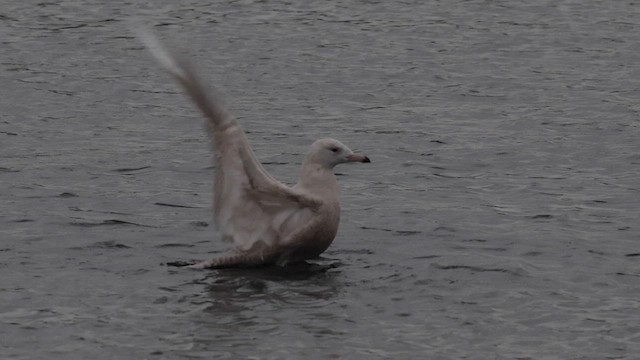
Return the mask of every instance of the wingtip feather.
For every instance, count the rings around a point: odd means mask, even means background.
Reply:
[[[160,64],[164,68],[170,73],[175,76],[182,79],[186,79],[188,76],[184,69],[179,64],[174,57],[163,45],[158,38],[148,27],[144,26],[139,22],[134,22],[132,28],[137,37],[145,46],[153,56]]]

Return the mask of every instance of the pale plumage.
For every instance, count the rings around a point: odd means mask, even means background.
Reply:
[[[313,143],[310,151],[303,164],[299,181],[295,186],[289,187],[279,182],[266,172],[255,156],[242,129],[233,115],[225,109],[217,99],[209,96],[190,66],[166,51],[151,33],[140,31],[139,36],[163,67],[171,73],[206,117],[215,152],[216,168],[214,195],[214,221],[222,239],[233,243],[233,248],[228,254],[191,266],[198,268],[215,268],[241,266],[252,266],[275,263],[281,265],[317,257],[331,244],[337,232],[340,217],[339,188],[332,168],[337,164],[349,162],[369,162],[368,157],[355,153],[335,139],[322,139]]]

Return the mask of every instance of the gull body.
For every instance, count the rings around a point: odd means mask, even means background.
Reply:
[[[245,134],[235,117],[214,97],[210,95],[188,63],[181,61],[165,49],[153,34],[139,30],[140,38],[159,62],[178,82],[207,119],[207,128],[212,140],[216,164],[214,192],[214,222],[222,240],[232,243],[232,248],[228,253],[190,266],[196,268],[216,268],[254,266],[273,264],[283,265],[302,261],[316,257],[327,249],[337,234],[340,218],[340,189],[333,170],[336,165],[357,162],[366,163],[371,161],[366,155],[356,153],[337,140],[328,138],[318,140],[313,143],[302,166],[298,183],[292,187],[283,184],[271,176],[259,162],[249,144]]]

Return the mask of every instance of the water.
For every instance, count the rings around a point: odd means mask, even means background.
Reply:
[[[45,2],[4,0],[1,7],[0,166],[0,354],[3,359],[206,359],[219,358],[312,359],[635,359],[640,349],[639,141],[640,7],[632,2],[568,1],[346,1],[302,4],[279,1],[186,1],[122,2],[101,0]],[[188,56],[221,91],[243,125],[258,156],[277,178],[293,183],[306,148],[315,138],[331,136],[370,155],[371,164],[338,168],[343,194],[343,217],[338,238],[322,258],[302,267],[200,272],[166,267],[165,262],[206,258],[224,247],[211,237],[212,158],[199,114],[132,36],[124,19],[137,15]]]

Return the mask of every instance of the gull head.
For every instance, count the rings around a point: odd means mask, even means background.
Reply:
[[[370,163],[370,159],[364,154],[355,153],[348,147],[337,140],[329,138],[325,138],[316,141],[311,145],[311,149],[306,161],[321,165],[330,169],[339,164],[353,162]]]

